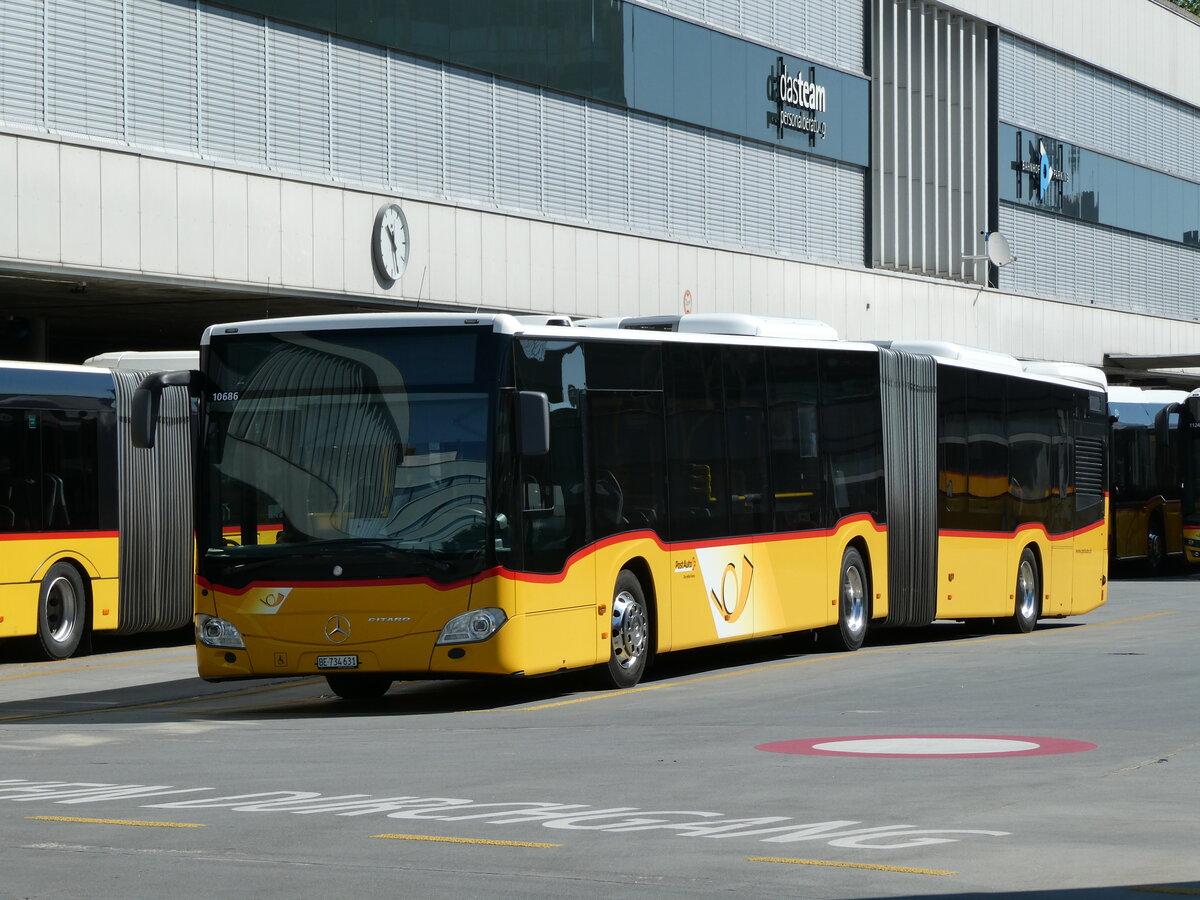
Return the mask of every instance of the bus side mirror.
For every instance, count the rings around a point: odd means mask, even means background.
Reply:
[[[521,391],[518,395],[518,429],[519,451],[521,455],[526,457],[546,455],[550,451],[549,403],[547,395],[541,392]]]
[[[187,370],[177,371],[156,373],[146,376],[135,391],[132,400],[130,417],[131,427],[131,441],[134,447],[141,449],[149,449],[154,448],[162,391],[165,386],[189,386],[198,382],[198,378],[193,379],[193,372]]]
[[[1186,400],[1186,406],[1193,422],[1200,422],[1200,395],[1189,395]]]

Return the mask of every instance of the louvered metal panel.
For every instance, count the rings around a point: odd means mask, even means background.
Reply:
[[[667,132],[660,121],[634,114],[631,118],[629,159],[631,177],[630,194],[630,227],[640,233],[662,235],[668,233],[668,190],[667,183],[668,161]]]
[[[745,243],[742,219],[744,205],[742,195],[752,193],[757,186],[749,183],[743,174],[740,150],[740,141],[709,133],[705,141],[705,160],[707,201],[705,210],[706,222],[705,227],[706,239],[719,244],[739,246]]]
[[[541,212],[544,208],[541,189],[546,136],[541,127],[542,93],[540,89],[517,86],[509,86],[497,91],[496,164],[496,201],[498,205],[521,211]]]
[[[881,349],[881,371],[887,523],[889,607],[885,625],[916,626],[930,623],[936,614],[936,580],[938,553],[937,492],[937,433],[936,410],[937,369],[933,357]]]
[[[975,252],[978,233],[987,230],[987,195],[994,177],[985,148],[990,118],[987,75],[989,43],[984,25],[932,3],[904,0],[876,0],[873,9],[873,104],[875,119],[873,154],[874,210],[872,258],[877,267],[932,274],[967,281],[983,281],[987,270],[962,258]]]
[[[46,127],[52,130],[118,140],[125,139],[125,89],[123,45],[124,36],[122,0],[47,0]]]
[[[30,126],[41,126],[44,122],[43,95],[44,50],[43,45],[43,4],[37,0],[5,0],[0,6],[0,121]]]
[[[402,191],[411,190],[438,195],[443,193],[445,182],[443,151],[445,141],[443,117],[443,68],[441,64],[412,59],[396,54],[390,54],[391,79],[390,84],[392,155],[390,170],[393,186]]]
[[[586,106],[586,149],[587,217],[590,222],[602,223],[610,227],[628,228],[630,220],[629,132],[629,118],[626,112],[589,102]]]
[[[741,186],[741,243],[748,247],[793,256],[801,254],[796,239],[802,236],[805,230],[800,213],[804,207],[788,203],[778,192],[785,184],[803,179],[803,157],[799,154],[777,151],[772,148],[750,142],[743,142],[741,149],[742,182]]]
[[[336,179],[353,184],[382,187],[388,185],[388,85],[387,56],[384,51],[359,43],[335,38],[332,43],[332,155],[333,175]]]
[[[446,131],[445,161],[448,183],[453,186],[454,194],[487,203],[493,202],[495,166],[493,80],[492,76],[447,69],[445,74]]]
[[[157,147],[193,153],[199,152],[198,128],[199,122],[198,104],[197,51],[198,38],[195,3],[190,0],[128,0],[126,8],[126,31],[127,137],[138,146]]]
[[[135,449],[131,443],[129,413],[133,392],[147,373],[115,372],[118,413],[119,521],[121,537],[119,556],[119,612],[118,633],[126,634],[180,628],[193,618],[194,546],[192,512],[192,460],[193,430],[190,399],[185,388],[168,388],[163,391],[155,448],[147,450]]]
[[[330,169],[330,38],[314,32],[272,22],[268,32],[268,89],[269,165],[282,171],[328,176]]]
[[[543,108],[543,127],[547,136],[545,145],[544,190],[547,211],[581,221],[586,218],[586,187],[584,157],[585,143],[583,133],[585,125],[584,103],[577,100],[547,95]]]
[[[699,129],[684,127],[673,127],[668,132],[668,163],[667,174],[668,196],[668,232],[674,237],[703,239],[706,221],[705,209],[707,176],[705,169],[704,133]]]
[[[202,5],[199,34],[201,83],[200,97],[201,119],[201,152],[205,157],[263,166],[267,164],[266,42],[263,19]]]

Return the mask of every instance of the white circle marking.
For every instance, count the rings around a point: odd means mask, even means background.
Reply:
[[[908,755],[951,754],[1010,753],[1037,749],[1040,745],[1032,742],[1015,740],[968,738],[915,738],[891,738],[829,741],[813,745],[814,749],[831,752],[873,754],[904,754]]]

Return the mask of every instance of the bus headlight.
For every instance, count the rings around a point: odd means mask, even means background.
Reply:
[[[195,627],[197,638],[204,645],[210,647],[238,649],[245,649],[243,638],[236,626],[224,619],[203,614],[197,614],[195,618]]]
[[[497,632],[507,619],[505,612],[498,608],[483,608],[464,613],[453,618],[443,628],[436,642],[438,645],[480,642],[489,638]]]

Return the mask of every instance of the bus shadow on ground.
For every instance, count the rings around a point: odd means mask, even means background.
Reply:
[[[675,652],[659,657],[638,686],[623,692],[602,686],[600,670],[571,671],[530,678],[477,678],[397,681],[383,697],[370,700],[339,699],[319,675],[211,684],[192,678],[0,704],[0,725],[66,723],[100,717],[104,722],[137,723],[226,720],[235,721],[372,716],[411,716],[527,709],[540,706],[563,705],[665,686],[667,682],[728,677],[755,667],[854,657],[854,653],[825,648],[811,632],[781,637],[765,637]],[[985,619],[966,622],[939,622],[916,628],[876,628],[870,632],[864,649],[951,643],[1005,633],[1001,627]],[[178,645],[182,640],[142,635],[134,638],[112,639],[112,646],[125,649]],[[1077,622],[1039,622],[1038,630],[1079,627]],[[191,644],[189,634],[181,642]]]

